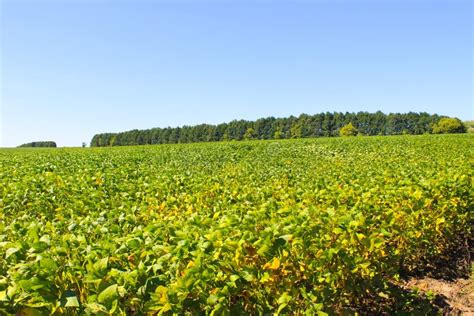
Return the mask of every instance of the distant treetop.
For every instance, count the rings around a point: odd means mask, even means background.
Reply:
[[[467,121],[463,122],[468,133],[474,133],[474,120],[470,120],[472,121]]]
[[[134,130],[118,133],[105,133],[95,135],[91,141],[91,147],[138,145],[175,143],[208,142],[234,140],[269,139],[301,138],[314,137],[324,137],[346,135],[386,135],[465,132],[464,128],[456,128],[457,124],[452,123],[460,120],[434,114],[408,112],[410,113],[393,113],[387,114],[379,111],[375,113],[362,112],[354,113],[327,112],[313,115],[302,114],[298,117],[292,116],[284,118],[266,117],[255,121],[237,120],[216,125],[204,124],[192,126],[157,128],[142,130]]]
[[[358,132],[356,128],[354,127],[352,123],[350,123],[340,128],[339,134],[340,132],[340,136],[356,136]]]
[[[467,130],[466,126],[458,119],[456,118],[441,118],[437,123],[433,124],[432,128],[432,132],[436,134],[457,133],[465,133]]]
[[[57,147],[56,143],[53,141],[38,141],[34,142],[23,144],[17,147]]]

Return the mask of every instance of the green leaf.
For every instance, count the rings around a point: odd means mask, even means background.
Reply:
[[[208,305],[212,305],[216,304],[218,300],[218,296],[217,296],[213,294],[209,296],[206,301]]]
[[[54,274],[57,271],[58,267],[56,263],[53,259],[49,258],[44,258],[40,260],[40,267],[44,270],[50,274]]]
[[[67,296],[66,298],[66,302],[64,306],[67,307],[79,307],[80,305],[78,300],[76,296],[75,295],[73,296]]]
[[[291,296],[286,292],[284,292],[278,299],[277,301],[279,305],[284,304],[290,302],[292,298],[292,296]]]
[[[136,249],[140,247],[141,241],[139,238],[132,238],[128,240],[127,239],[126,244],[127,246],[132,249]]]
[[[263,256],[264,255],[269,251],[270,247],[266,244],[263,245],[259,248],[257,252],[258,254]]]
[[[285,240],[287,242],[291,241],[293,239],[293,235],[289,234],[285,235],[283,235],[278,238]]]
[[[98,302],[105,305],[105,306],[110,307],[114,301],[114,300],[118,299],[119,296],[118,291],[118,286],[119,285],[115,284],[108,287],[101,292],[98,296]]]
[[[231,275],[230,280],[232,282],[234,282],[240,278],[238,275]]]
[[[333,230],[333,233],[337,235],[338,235],[343,233],[343,230],[341,228],[337,227],[336,226]]]
[[[15,253],[19,251],[19,249],[15,247],[13,247],[8,249],[7,249],[5,253],[5,258],[8,258]]]
[[[249,272],[244,270],[245,271],[241,271],[240,274],[241,277],[248,282],[250,282],[254,279],[253,275]]]
[[[84,305],[87,307],[86,311],[95,315],[97,314],[98,315],[102,313],[106,313],[108,312],[107,307],[97,303],[89,303]]]
[[[106,274],[108,265],[108,257],[104,257],[106,258],[103,258],[93,264],[93,268],[95,273],[100,276],[104,276]]]

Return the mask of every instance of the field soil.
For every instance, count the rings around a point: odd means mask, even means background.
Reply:
[[[472,260],[474,257],[474,236],[470,233],[464,233],[459,236],[457,240],[453,241],[453,244],[437,257],[424,263],[423,269],[416,271],[410,276],[406,280],[402,287],[408,290],[418,290],[427,298],[434,297],[433,306],[445,315],[474,315],[474,265]]]
[[[459,279],[451,281],[436,279],[428,277],[420,278],[412,278],[406,283],[406,287],[412,289],[417,289],[426,295],[427,293],[431,292],[436,295],[435,304],[439,306],[442,310],[444,315],[474,315],[474,279],[472,275],[469,279]]]

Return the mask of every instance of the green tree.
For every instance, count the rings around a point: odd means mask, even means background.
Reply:
[[[225,131],[222,137],[223,142],[224,141],[228,141],[229,140],[229,136],[227,131]]]
[[[438,122],[433,125],[433,130],[432,128],[433,133],[437,134],[456,133],[464,133],[466,132],[466,128],[465,126],[459,119],[455,118],[441,118]]]
[[[301,138],[302,136],[302,123],[298,120],[296,120],[292,125],[290,129],[290,137],[293,138]]]
[[[274,139],[280,139],[282,138],[282,134],[281,129],[277,129],[274,134]]]
[[[134,130],[118,133],[105,133],[94,135],[90,147],[103,146],[114,146],[180,143],[227,140],[289,138],[332,136],[339,136],[342,128],[350,122],[356,127],[359,135],[378,135],[417,134],[432,133],[434,127],[434,132],[440,133],[445,131],[445,122],[440,120],[441,116],[424,113],[395,113],[385,114],[379,111],[375,113],[362,112],[354,113],[325,112],[314,115],[302,114],[298,117],[292,116],[284,118],[277,118],[271,117],[259,119],[255,121],[236,120],[216,125],[203,124],[192,126],[157,128],[142,130]],[[247,133],[249,128],[253,129],[252,133]],[[456,132],[463,131],[455,128]],[[471,126],[470,131],[474,130]]]
[[[474,120],[470,120],[472,121],[465,121],[464,124],[468,133],[474,133]]]
[[[246,130],[246,131],[244,135],[244,139],[246,140],[250,140],[254,139],[256,134],[254,129],[250,127]]]
[[[56,143],[53,141],[36,141],[38,142],[34,142],[23,144],[17,147],[57,147]]]
[[[355,128],[352,123],[350,123],[341,128],[339,132],[340,136],[355,136],[359,133],[358,132],[357,128]]]

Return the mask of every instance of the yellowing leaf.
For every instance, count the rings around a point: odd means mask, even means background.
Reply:
[[[418,190],[417,190],[413,193],[413,197],[417,198],[415,199],[420,199],[422,195],[422,191]]]
[[[264,269],[266,269],[277,270],[280,266],[280,261],[279,259],[275,257],[272,261],[268,262],[264,265]]]
[[[168,304],[168,291],[167,287],[162,286],[158,286],[155,291],[155,292],[158,296],[159,299],[159,303],[162,305],[164,305]]]

